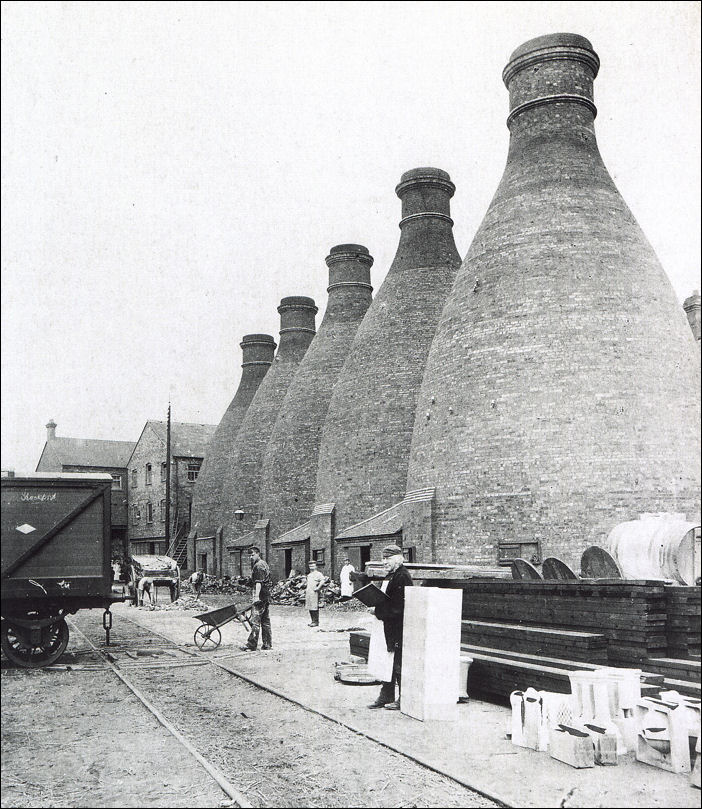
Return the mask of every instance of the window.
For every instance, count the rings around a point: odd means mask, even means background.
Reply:
[[[165,498],[160,501],[159,508],[159,517],[161,522],[165,522],[166,502]]]
[[[165,482],[166,480],[167,464],[165,461],[161,463],[161,482]]]
[[[111,486],[112,490],[122,490],[122,474],[112,474],[112,484]]]
[[[325,549],[318,549],[313,551],[313,558],[315,562],[319,565],[325,565]]]
[[[145,466],[145,485],[152,485],[152,466],[149,462]]]
[[[197,480],[201,465],[198,461],[193,463],[187,463],[187,478],[189,482],[193,482]]]
[[[409,547],[407,548],[403,548],[403,556],[406,562],[411,563],[415,561],[415,547]]]
[[[132,507],[132,522],[133,524],[137,524],[140,520],[141,516],[139,507],[135,505],[135,506]]]
[[[137,487],[138,483],[137,476],[137,469],[132,469],[131,476],[131,485],[133,488]]]
[[[148,523],[152,523],[153,521],[153,507],[151,502],[147,502],[146,505],[146,522]]]
[[[516,558],[521,558],[533,564],[538,564],[541,560],[541,556],[539,543],[535,541],[528,541],[518,542],[500,542],[498,545],[498,564],[503,565],[510,565]]]

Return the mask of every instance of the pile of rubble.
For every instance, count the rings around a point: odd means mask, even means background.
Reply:
[[[304,605],[307,575],[301,574],[279,582],[271,589],[271,603],[281,605]],[[338,602],[341,596],[340,587],[329,578],[325,577],[320,593],[320,604],[332,604]]]
[[[226,577],[221,579],[211,575],[205,574],[204,580],[200,590],[201,594],[234,594],[243,593],[250,594],[251,588],[251,582],[250,578],[241,577],[235,578]],[[195,588],[186,580],[181,582],[181,594],[193,595]]]
[[[148,603],[148,598],[143,605],[136,607],[137,609],[152,610],[196,610],[200,612],[205,612],[209,610],[210,606],[192,595],[187,594],[183,594],[175,601],[160,601],[155,604]]]

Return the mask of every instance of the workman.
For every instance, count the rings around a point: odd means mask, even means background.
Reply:
[[[316,561],[310,560],[308,564],[310,569],[306,582],[305,605],[310,614],[311,621],[309,627],[315,627],[319,626],[319,595],[324,582],[324,575],[317,568]]]
[[[340,572],[340,593],[342,602],[350,600],[352,598],[354,590],[353,583],[351,577],[351,573],[355,572],[355,568],[351,563],[349,558],[345,557],[343,565]]]
[[[193,588],[196,598],[199,599],[204,580],[204,575],[203,570],[199,569],[193,572],[189,578],[189,582]]]
[[[259,633],[261,633],[262,650],[268,650],[272,648],[272,632],[270,618],[270,600],[271,580],[269,566],[261,557],[261,550],[256,546],[250,546],[249,551],[249,557],[252,568],[253,598],[253,606],[251,618],[252,628],[246,645],[239,647],[245,651],[255,651],[258,645]]]
[[[143,576],[138,580],[137,591],[137,606],[143,606],[144,602],[144,595],[148,595],[149,604],[153,606],[153,598],[152,594],[154,581],[152,577]]]
[[[391,681],[383,681],[380,693],[375,702],[367,707],[374,709],[383,707],[389,710],[400,710],[400,704],[403,624],[405,597],[405,588],[413,584],[411,576],[404,564],[402,549],[396,545],[388,545],[383,549],[382,556],[387,571],[382,588],[389,599],[375,607],[375,615],[383,624],[387,652],[393,654]],[[398,687],[398,698],[395,697],[395,686],[396,682]]]

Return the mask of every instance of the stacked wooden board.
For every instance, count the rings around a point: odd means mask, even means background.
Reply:
[[[470,694],[505,701],[513,690],[523,690],[531,686],[538,689],[567,694],[571,691],[568,673],[575,670],[593,670],[600,668],[602,664],[593,664],[575,660],[566,660],[471,645],[461,643],[461,652],[473,660],[469,670],[468,688]],[[363,631],[352,631],[350,635],[350,653],[367,660],[370,634]],[[651,672],[642,672],[642,694],[652,696],[656,694],[664,684],[664,675]]]
[[[368,658],[370,639],[370,633],[365,631],[350,631],[350,654],[367,660]]]
[[[566,581],[461,579],[426,581],[426,585],[463,589],[462,652],[474,658],[469,677],[470,692],[504,699],[513,691],[528,687],[565,693],[570,691],[568,671],[612,665],[618,667],[642,669],[646,690],[655,687],[674,690],[700,697],[700,587],[668,587],[662,581],[609,579]],[[352,633],[351,653],[363,657],[368,655],[367,633]]]
[[[468,581],[451,583],[464,589],[462,619],[509,623],[603,634],[606,640],[609,664],[625,666],[641,664],[649,657],[665,657],[667,652],[666,625],[666,598],[664,584],[659,581],[629,581],[619,580],[562,582],[542,581]]]
[[[665,590],[667,619],[665,628],[668,648],[667,656],[674,658],[700,657],[701,609],[700,586],[666,586]]]
[[[461,639],[463,643],[492,648],[565,659],[583,661],[595,664],[608,665],[607,642],[603,634],[566,629],[501,622],[492,622],[472,620],[463,620]]]

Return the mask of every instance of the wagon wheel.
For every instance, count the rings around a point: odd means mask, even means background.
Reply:
[[[52,664],[62,655],[68,644],[69,632],[66,622],[62,619],[41,629],[41,634],[38,644],[31,639],[29,630],[15,626],[7,621],[3,622],[2,633],[0,640],[3,653],[14,663],[24,668],[38,668]]]
[[[221,634],[219,629],[215,626],[203,623],[196,630],[194,634],[195,645],[202,651],[212,651],[219,647],[221,640]]]

